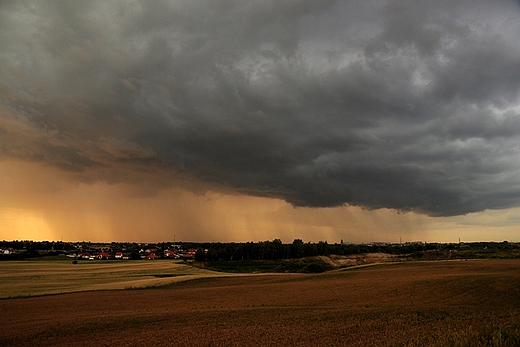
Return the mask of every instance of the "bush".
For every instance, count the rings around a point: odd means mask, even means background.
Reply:
[[[306,259],[304,260],[293,261],[287,260],[264,260],[254,261],[250,260],[238,261],[215,261],[206,263],[205,268],[217,271],[239,273],[265,272],[292,273],[321,273],[334,268],[329,264],[317,259]]]
[[[303,270],[303,272],[308,273],[321,273],[326,271],[324,264],[318,263],[312,263],[307,265],[306,265]]]

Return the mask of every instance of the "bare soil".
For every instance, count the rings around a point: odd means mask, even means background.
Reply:
[[[394,262],[398,261],[398,257],[399,256],[385,253],[367,253],[369,254],[349,255],[346,256],[342,255],[318,256],[317,258],[331,265],[336,267],[355,266],[378,263]]]
[[[13,299],[0,300],[0,345],[9,346],[171,346],[175,345],[208,346],[419,346],[442,345],[446,338],[491,321],[498,323],[520,321],[520,260],[476,260],[472,261],[440,261],[391,263],[366,267],[350,268],[317,275],[288,274],[205,278],[152,289],[96,291]]]

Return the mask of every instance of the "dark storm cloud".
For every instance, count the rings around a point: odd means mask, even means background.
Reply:
[[[219,1],[204,3],[186,1],[12,2],[0,4],[0,157],[44,162],[75,173],[77,179],[115,182],[143,172],[166,177],[180,174],[256,196],[281,198],[297,206],[336,206],[346,204],[420,212],[432,215],[453,215],[520,205],[520,9],[513,1],[320,1]]]

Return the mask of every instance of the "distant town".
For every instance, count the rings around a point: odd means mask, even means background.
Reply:
[[[117,242],[107,243],[85,242],[37,241],[24,240],[22,241],[4,241],[0,242],[0,259],[6,260],[11,259],[23,259],[45,257],[56,257],[71,258],[77,260],[144,260],[167,259],[194,259],[197,249],[182,247],[181,244],[169,243],[150,244],[146,243],[126,243]]]
[[[115,242],[107,243],[85,242],[41,241],[20,240],[10,241],[0,241],[0,260],[45,259],[68,259],[72,261],[87,260],[142,260],[175,259],[187,261],[205,261],[262,260],[285,259],[333,255],[347,255],[371,253],[384,253],[415,258],[453,258],[462,257],[485,258],[489,257],[520,258],[520,243],[508,242],[484,242],[432,243],[420,242],[390,243],[380,242],[357,244],[346,242],[342,240],[338,243],[330,244],[325,241],[313,243],[296,239],[291,243],[284,243],[279,239],[268,241],[237,243],[207,242],[203,243],[191,242],[170,242],[148,243]]]

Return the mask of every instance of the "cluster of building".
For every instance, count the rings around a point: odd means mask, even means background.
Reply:
[[[126,251],[113,251],[109,249],[104,249],[92,251],[88,251],[84,250],[76,252],[71,252],[66,255],[67,257],[77,259],[102,260],[116,259],[119,260],[142,259],[146,260],[165,259],[177,259],[190,260],[194,259],[197,250],[192,248],[185,250],[178,246],[172,246],[163,251],[156,247],[145,248],[141,248],[138,253],[138,256],[134,253]]]
[[[13,248],[0,248],[0,254],[7,255],[15,254],[16,252],[17,251]]]
[[[134,260],[143,259],[147,260],[162,259],[173,259],[190,260],[195,258],[197,250],[193,244],[171,243],[164,242],[152,244],[120,242],[104,243],[80,242],[71,243],[67,242],[42,241],[38,242],[28,241],[5,241],[0,241],[0,260],[26,259],[38,257],[58,257],[68,258],[76,260]]]

